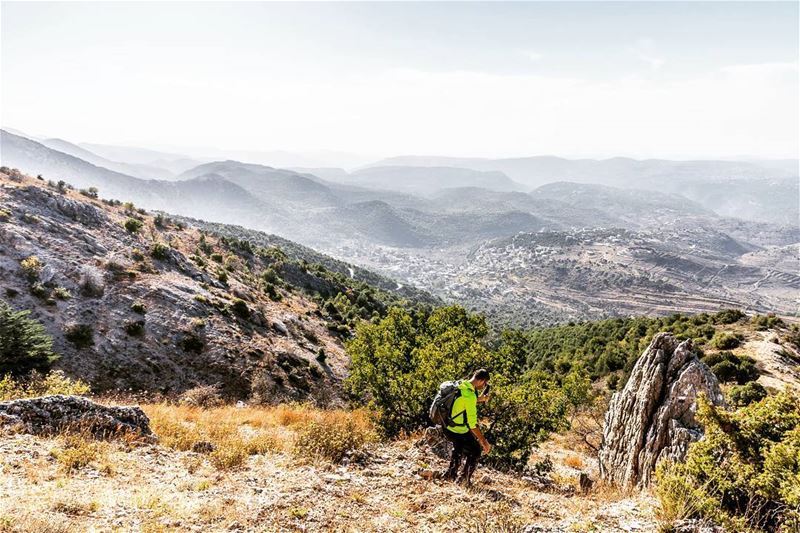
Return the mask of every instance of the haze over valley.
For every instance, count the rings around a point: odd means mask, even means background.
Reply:
[[[417,287],[445,301],[463,303],[504,323],[526,326],[614,316],[709,311],[732,306],[760,312],[796,313],[800,278],[797,161],[683,161],[627,159],[573,160],[549,156],[501,160],[436,157],[396,157],[348,170],[337,168],[277,168],[245,161],[202,161],[185,155],[138,148],[91,145],[63,140],[31,138],[2,131],[2,164],[51,181],[63,180],[79,189],[97,188],[102,197],[130,201],[143,208],[275,234],[390,277],[399,286]]]

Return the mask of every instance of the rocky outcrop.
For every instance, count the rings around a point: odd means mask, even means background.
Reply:
[[[702,437],[702,428],[695,418],[698,396],[704,394],[713,404],[723,404],[723,398],[717,379],[709,368],[699,360],[693,351],[690,340],[680,341],[667,332],[655,336],[647,349],[638,360],[624,389],[613,396],[606,414],[603,438],[599,455],[601,478],[627,488],[646,486],[650,483],[656,464],[663,459],[680,461],[685,458],[689,444]]]
[[[50,435],[65,431],[86,431],[98,437],[106,438],[124,434],[137,436],[147,441],[154,441],[155,437],[149,426],[149,420],[145,413],[138,407],[129,406],[123,407],[118,406],[110,407],[98,404],[82,397],[74,396],[54,395],[35,398],[0,402],[0,427],[5,427],[14,431],[40,435]]]

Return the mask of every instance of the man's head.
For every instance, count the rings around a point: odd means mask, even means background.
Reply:
[[[476,389],[481,390],[487,385],[490,377],[488,370],[482,368],[475,371],[471,379],[471,382]]]

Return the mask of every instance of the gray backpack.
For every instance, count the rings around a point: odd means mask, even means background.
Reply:
[[[443,427],[452,426],[462,426],[467,424],[453,423],[452,410],[455,401],[460,395],[459,381],[446,381],[441,384],[429,410],[429,416],[432,422]]]

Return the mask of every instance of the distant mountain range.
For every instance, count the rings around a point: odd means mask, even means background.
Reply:
[[[674,240],[674,233],[698,228],[719,237],[713,253],[728,253],[708,259],[702,246],[686,238],[668,252],[679,255],[677,280],[694,279],[697,261],[712,261],[710,268],[729,269],[747,255],[756,275],[770,276],[770,260],[784,272],[792,263],[790,254],[770,250],[800,243],[798,224],[798,181],[784,162],[775,165],[718,161],[567,160],[553,157],[495,160],[439,158],[395,158],[351,173],[331,168],[284,169],[233,160],[199,162],[182,159],[180,155],[128,148],[76,144],[60,139],[33,140],[2,130],[0,163],[54,181],[63,180],[79,188],[98,187],[101,197],[133,202],[138,206],[216,223],[235,224],[276,234],[374,269],[405,284],[417,284],[444,298],[465,299],[480,308],[482,299],[489,301],[481,275],[491,276],[488,268],[476,268],[467,293],[452,288],[457,272],[473,262],[474,250],[502,249],[504,239],[540,233],[566,235],[588,230],[632,231],[654,242]],[[768,301],[785,305],[796,287],[780,274],[773,278]],[[591,261],[579,265],[588,287],[594,287],[593,277],[610,275]],[[641,236],[614,249],[614,254],[631,255]],[[509,270],[510,288],[527,276]],[[749,275],[734,278],[738,283],[763,285]],[[729,291],[719,302],[744,297],[745,292]],[[558,276],[552,275],[530,287],[557,283]],[[609,313],[629,312],[629,307],[609,305]],[[149,173],[161,175],[167,179],[143,179]],[[169,162],[170,168],[156,166],[157,161]],[[495,260],[504,254],[485,252]],[[726,280],[719,275],[707,283]],[[624,283],[614,285],[624,292]]]
[[[500,171],[515,181],[532,188],[558,181],[600,184],[625,188],[649,189],[661,192],[678,193],[722,215],[789,224],[797,224],[800,213],[797,199],[800,195],[798,160],[761,162],[700,160],[696,161],[640,160],[625,158],[572,160],[550,156],[504,159],[459,158],[444,157],[402,156],[382,160],[370,165],[377,167],[438,167],[445,166],[466,168],[483,171]]]

